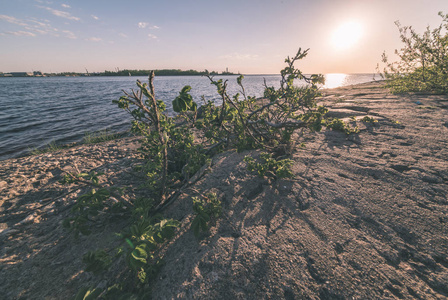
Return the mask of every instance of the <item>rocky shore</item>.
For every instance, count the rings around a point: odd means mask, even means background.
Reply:
[[[293,155],[295,179],[270,182],[249,172],[243,160],[245,154],[257,155],[258,151],[240,153],[229,151],[215,156],[208,171],[195,185],[186,190],[164,213],[165,217],[179,219],[183,225],[175,238],[163,251],[165,264],[152,287],[155,299],[448,299],[448,96],[422,94],[392,95],[377,82],[358,85],[327,90],[319,101],[329,108],[331,116],[340,118],[359,128],[361,132],[349,136],[341,132],[328,130],[318,133],[306,133],[298,143],[305,142],[305,147],[298,147]],[[123,220],[103,222],[93,229],[93,235],[76,239],[61,226],[75,200],[84,190],[74,185],[62,186],[58,181],[65,172],[94,170],[106,172],[101,184],[128,187],[126,195],[131,199],[137,195],[142,178],[132,167],[139,158],[136,154],[137,138],[123,138],[101,144],[83,145],[55,152],[0,162],[0,295],[1,299],[69,299],[83,286],[104,287],[113,282],[113,270],[100,276],[95,276],[83,271],[82,255],[89,250],[111,247],[117,243],[113,233],[121,230],[127,224]],[[192,212],[191,197],[210,191],[216,192],[223,203],[224,214],[210,231],[197,240],[189,228]],[[367,116],[378,122],[361,121]]]

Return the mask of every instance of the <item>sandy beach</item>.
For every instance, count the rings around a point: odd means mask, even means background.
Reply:
[[[182,224],[176,236],[162,251],[165,264],[152,286],[153,299],[448,299],[448,96],[422,94],[394,95],[385,90],[381,81],[326,90],[319,102],[328,107],[330,116],[340,118],[359,128],[361,132],[349,136],[341,132],[328,130],[317,133],[305,133],[292,157],[294,179],[268,181],[248,171],[243,159],[247,155],[257,156],[260,151],[228,151],[215,156],[208,171],[195,185],[187,189],[164,213],[164,217],[178,219]],[[139,140],[133,136],[99,144],[83,145],[50,153],[0,161],[0,299],[70,299],[82,286],[105,287],[114,283],[120,271],[115,267],[97,277],[83,271],[82,254],[100,248],[112,248],[121,242],[113,235],[129,224],[124,220],[103,215],[91,235],[76,239],[60,224],[68,215],[77,197],[87,190],[73,184],[63,186],[58,182],[65,172],[105,171],[101,184],[127,187],[126,197],[132,200],[143,192],[138,188],[144,178],[131,167],[140,159],[136,154]],[[193,213],[191,197],[214,191],[222,201],[224,214],[211,229],[198,240],[189,228]],[[375,119],[376,123],[362,122],[365,116]]]

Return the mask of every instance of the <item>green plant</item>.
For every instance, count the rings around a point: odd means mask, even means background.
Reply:
[[[292,163],[294,162],[290,159],[277,159],[273,158],[271,154],[264,152],[260,153],[260,158],[261,162],[257,162],[254,158],[250,156],[245,156],[244,160],[247,164],[249,171],[257,171],[258,176],[262,177],[267,176],[277,179],[284,178],[290,178],[295,177],[291,170]]]
[[[85,271],[90,272],[91,272],[96,275],[107,269],[112,263],[112,259],[110,255],[104,250],[97,250],[95,251],[90,251],[85,254],[84,255],[82,260],[86,265]]]
[[[376,123],[379,121],[373,118],[374,117],[365,116],[361,119],[362,122],[369,123]]]
[[[336,131],[340,131],[343,132],[348,135],[353,134],[359,133],[359,129],[357,126],[353,128],[348,124],[342,120],[338,118],[334,118],[330,120],[327,120],[323,123],[326,127]]]
[[[209,101],[203,107],[204,119],[196,123],[198,128],[205,128],[205,135],[209,140],[211,144],[218,145],[234,146],[239,150],[250,149],[261,147],[272,151],[278,148],[289,149],[284,146],[292,143],[292,136],[296,130],[306,128],[316,131],[322,130],[321,122],[327,110],[322,107],[317,107],[315,98],[320,95],[319,84],[324,82],[324,76],[315,74],[310,76],[306,76],[294,66],[295,62],[306,57],[308,50],[303,51],[300,49],[294,57],[288,57],[285,61],[287,65],[281,72],[281,80],[279,89],[265,85],[264,95],[268,102],[258,103],[254,97],[247,96],[242,83],[243,77],[238,77],[237,82],[241,89],[240,93],[230,96],[227,92],[227,81],[215,80],[210,76],[208,77],[212,84],[216,86],[222,102],[219,108]],[[295,86],[295,80],[299,80],[304,83],[299,86]]]
[[[129,93],[124,91],[125,95],[114,101],[119,107],[129,112],[134,119],[132,126],[132,131],[143,136],[142,143],[140,150],[146,160],[142,167],[147,175],[147,186],[158,195],[155,200],[156,204],[164,203],[171,188],[178,180],[185,181],[201,167],[206,162],[206,156],[200,144],[195,144],[193,133],[190,129],[194,120],[189,113],[196,112],[197,105],[188,93],[192,88],[186,85],[174,100],[173,105],[174,110],[179,113],[177,118],[170,117],[165,113],[166,107],[164,102],[156,99],[153,82],[155,72],[151,72],[148,84],[137,81],[138,91],[133,90]],[[182,118],[188,122],[183,126],[176,125]]]
[[[179,222],[171,219],[170,220],[164,219],[154,224],[152,224],[150,219],[143,219],[138,222],[130,226],[127,232],[121,235],[125,242],[125,246],[119,248],[119,254],[125,254],[128,267],[132,270],[136,272],[138,278],[141,283],[147,283],[149,279],[154,277],[157,273],[162,263],[160,259],[157,259],[156,252],[161,244],[174,236],[176,230],[179,225]]]
[[[198,238],[201,231],[207,231],[209,227],[210,222],[213,221],[222,214],[222,209],[221,202],[217,197],[216,193],[208,193],[205,197],[201,198],[195,197],[192,198],[193,202],[193,206],[194,216],[191,226],[195,236]]]
[[[399,61],[395,62],[389,62],[387,55],[383,53],[382,61],[387,65],[384,69],[384,75],[388,86],[394,93],[411,92],[423,92],[448,93],[448,16],[439,11],[439,14],[442,18],[442,23],[432,31],[428,26],[423,34],[419,34],[410,26],[401,26],[397,20],[396,25],[399,29],[400,37],[404,47],[399,50],[395,50],[395,54],[399,57]]]
[[[55,141],[51,141],[50,143],[45,146],[41,148],[30,149],[30,154],[32,155],[36,155],[58,151],[64,148],[62,145],[58,145]]]
[[[316,98],[320,95],[319,84],[323,82],[323,75],[306,76],[293,65],[305,57],[309,51],[299,49],[296,55],[285,60],[286,66],[281,72],[280,89],[265,85],[263,101],[246,95],[242,75],[236,79],[241,92],[230,96],[227,91],[227,81],[216,80],[207,72],[207,77],[217,90],[222,103],[214,103],[203,98],[203,104],[199,110],[190,93],[191,87],[186,85],[172,102],[175,116],[167,115],[165,102],[157,99],[154,90],[154,72],[150,73],[148,83],[137,82],[138,90],[123,91],[124,95],[114,102],[118,107],[127,111],[133,118],[131,130],[141,136],[141,163],[137,168],[146,175],[145,197],[128,200],[120,196],[122,191],[101,185],[100,174],[96,173],[65,174],[61,182],[68,184],[82,184],[93,187],[88,192],[80,196],[72,210],[72,215],[64,221],[64,225],[74,231],[75,235],[90,233],[92,223],[98,221],[98,213],[111,213],[118,209],[125,218],[129,218],[129,227],[118,236],[122,239],[122,245],[116,249],[118,255],[112,256],[102,250],[87,253],[84,258],[88,271],[99,273],[110,265],[126,261],[124,268],[137,278],[136,288],[127,289],[115,285],[104,291],[85,289],[78,295],[87,297],[99,293],[104,297],[118,298],[115,294],[130,298],[135,291],[144,286],[155,276],[162,265],[162,257],[159,250],[166,241],[174,236],[179,221],[163,219],[155,214],[170,204],[187,187],[195,182],[210,159],[210,155],[224,149],[235,148],[240,151],[246,149],[263,148],[278,154],[282,148],[286,154],[293,148],[295,131],[302,130],[321,131],[327,109],[316,104]],[[191,223],[191,228],[197,237],[210,226],[223,211],[216,194],[210,193],[204,196],[193,198],[194,217]],[[293,177],[291,170],[292,161],[288,159],[274,159],[271,154],[262,154],[260,156],[262,163],[247,160],[260,175],[281,178]],[[96,141],[96,137],[88,136],[90,142]],[[118,203],[113,204],[112,198],[118,199]],[[119,255],[126,259],[119,260]]]
[[[117,133],[111,132],[107,130],[102,130],[104,131],[92,132],[94,133],[88,132],[86,132],[83,141],[86,144],[90,144],[99,143],[103,142],[117,139],[120,135]]]
[[[62,184],[77,184],[92,187],[89,191],[81,195],[77,200],[71,210],[72,214],[67,218],[63,220],[62,225],[74,233],[75,237],[79,237],[79,234],[87,235],[91,234],[90,225],[95,222],[95,217],[102,211],[107,210],[110,212],[120,212],[124,206],[130,207],[134,205],[121,197],[124,189],[112,187],[102,187],[99,183],[99,177],[105,174],[92,171],[89,173],[77,173],[79,174],[66,173],[59,182]],[[111,201],[111,196],[113,196],[119,202]]]

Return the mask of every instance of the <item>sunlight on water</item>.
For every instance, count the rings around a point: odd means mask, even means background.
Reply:
[[[345,74],[335,73],[325,74],[325,86],[324,84],[323,88],[334,88],[342,86],[346,84],[347,76],[349,75]]]

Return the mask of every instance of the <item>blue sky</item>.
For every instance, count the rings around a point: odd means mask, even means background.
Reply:
[[[11,0],[0,2],[0,72],[29,71],[57,72],[68,71],[84,72],[86,67],[90,72],[119,69],[160,69],[167,68],[223,71],[228,67],[230,71],[248,74],[276,74],[283,67],[284,57],[295,54],[299,47],[310,48],[309,56],[298,66],[306,73],[339,73],[374,72],[383,51],[392,54],[393,50],[400,47],[399,35],[393,21],[399,20],[404,25],[412,25],[421,33],[427,25],[434,27],[440,24],[439,10],[448,13],[448,0],[353,0],[278,0],[176,1],[131,0],[127,1],[103,0],[66,0]],[[346,32],[347,38],[352,38],[345,48],[333,41],[339,27],[349,31],[351,27],[359,28],[358,33]]]

